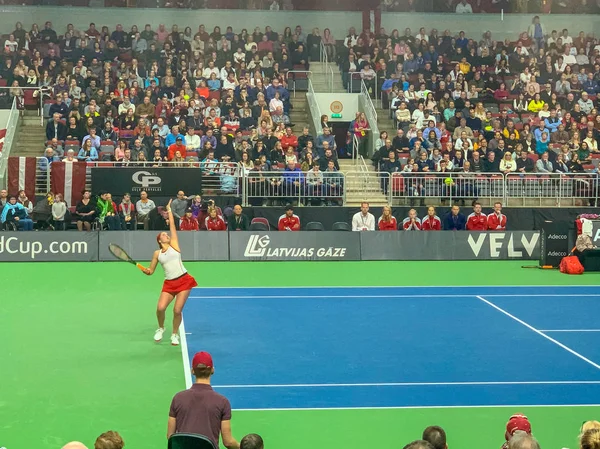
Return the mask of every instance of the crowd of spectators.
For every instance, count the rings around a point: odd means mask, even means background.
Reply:
[[[140,192],[139,200],[135,201],[128,192],[115,202],[110,192],[102,191],[95,197],[87,190],[83,192],[82,199],[74,206],[68,208],[61,194],[49,193],[34,205],[27,197],[24,191],[20,191],[18,196],[9,195],[3,188],[0,192],[0,222],[2,229],[30,231],[34,229],[39,230],[67,230],[75,227],[80,231],[89,231],[94,229],[111,231],[158,230],[168,229],[169,223],[165,208],[156,204],[144,190]],[[176,226],[183,231],[244,231],[250,229],[250,220],[243,212],[242,206],[237,204],[222,211],[211,198],[203,202],[201,195],[186,197],[183,191],[179,191],[172,204],[173,215],[177,221]]]
[[[69,24],[61,36],[48,21],[40,31],[35,24],[28,33],[19,22],[6,40],[0,63],[0,82],[15,87],[10,91],[26,104],[28,96],[41,95],[48,101],[45,151],[46,165],[57,162],[112,160],[118,166],[198,165],[204,174],[217,178],[222,191],[227,192],[232,167],[242,173],[280,171],[282,176],[264,177],[254,187],[254,197],[273,196],[294,197],[299,189],[308,193],[313,172],[339,171],[338,157],[349,156],[348,147],[337,147],[325,116],[323,133],[315,138],[305,129],[296,131],[289,121],[290,99],[287,84],[290,69],[308,69],[310,61],[319,59],[322,42],[325,53],[339,64],[344,84],[349,87],[352,77],[359,76],[389,109],[398,130],[380,133],[372,159],[378,170],[389,173],[460,172],[511,174],[597,172],[600,120],[597,109],[597,94],[600,89],[600,42],[582,32],[572,37],[568,30],[548,30],[536,15],[530,27],[515,40],[496,41],[488,30],[478,39],[445,30],[412,30],[357,34],[354,28],[338,43],[328,29],[305,34],[300,26],[278,33],[269,27],[236,33],[229,27],[208,32],[202,24],[197,32],[159,25],[155,31],[147,24],[141,32],[135,24],[128,32],[119,24],[114,31],[91,24],[85,32]],[[358,152],[366,157],[369,125],[363,114],[352,121],[351,133],[359,139]],[[314,196],[331,197],[327,181]]]
[[[29,101],[37,104],[36,94],[43,96],[47,121],[44,168],[59,161],[76,162],[114,161],[116,166],[187,166],[194,162],[210,175],[230,174],[233,166],[240,172],[261,171],[289,171],[292,161],[294,170],[311,171],[316,164],[323,171],[327,170],[326,152],[329,145],[336,160],[335,143],[328,129],[315,139],[306,128],[295,131],[288,114],[292,107],[287,87],[289,70],[308,70],[310,61],[319,58],[321,35],[317,29],[307,35],[300,26],[277,32],[268,27],[235,33],[230,26],[223,33],[217,25],[210,33],[202,24],[195,33],[189,27],[181,31],[174,24],[169,31],[162,23],[155,31],[148,24],[141,31],[135,24],[128,32],[119,24],[115,30],[90,24],[87,30],[78,30],[70,23],[60,35],[48,21],[40,32],[35,24],[28,33],[19,22],[6,40],[3,53],[0,57],[0,85],[12,86],[10,95],[17,98],[19,107],[26,107]]]
[[[595,173],[599,156],[600,120],[598,113],[598,93],[600,89],[600,41],[582,31],[573,36],[568,29],[548,30],[536,15],[529,28],[513,40],[495,40],[488,30],[478,38],[459,32],[420,29],[414,34],[408,27],[402,34],[395,30],[389,33],[382,29],[376,34],[365,32],[359,35],[352,29],[337,50],[343,84],[350,89],[350,78],[355,77],[365,80],[371,91],[387,105],[397,129],[392,132],[382,131],[371,159],[378,169],[388,173],[466,172],[503,173]]]

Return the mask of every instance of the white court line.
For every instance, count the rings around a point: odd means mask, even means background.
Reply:
[[[491,302],[487,300],[481,296],[477,296],[478,299],[514,320],[528,328],[534,332],[569,352],[584,361],[596,368],[600,370],[600,365],[597,364],[584,356],[565,345],[551,337],[522,320],[513,315]]]
[[[191,370],[189,360],[188,348],[184,322],[183,317],[180,327],[180,343],[182,355],[184,376],[185,376],[185,384],[187,390],[192,387]]]
[[[356,383],[334,384],[257,384],[219,385],[213,385],[213,388],[221,388],[240,389],[247,388],[251,389],[256,388],[260,389],[281,388],[337,388],[360,387],[391,387],[434,386],[483,386],[506,385],[587,385],[600,384],[600,380],[591,380],[589,381],[507,381],[475,382],[401,382],[379,383]]]
[[[546,405],[533,404],[529,405],[459,405],[443,406],[439,405],[429,406],[407,406],[367,407],[332,407],[314,408],[310,407],[304,408],[249,408],[231,409],[234,411],[249,411],[253,412],[262,411],[310,411],[333,410],[386,410],[409,409],[461,409],[484,408],[511,408],[515,409],[532,408],[540,408],[547,407],[551,408],[564,407],[598,407],[600,404],[552,404]]]
[[[385,299],[408,298],[471,298],[473,294],[466,293],[464,294],[439,294],[421,295],[417,294],[409,295],[323,295],[260,295],[254,296],[250,295],[230,296],[190,296],[189,299],[278,299],[309,299],[313,298],[318,299],[352,298],[367,299]],[[485,294],[489,297],[563,297],[580,296],[576,294],[568,295],[570,294],[503,294],[491,295]],[[600,296],[600,294],[585,294],[589,297],[594,296]]]
[[[600,332],[600,329],[548,329],[546,330],[540,330],[540,332]]]

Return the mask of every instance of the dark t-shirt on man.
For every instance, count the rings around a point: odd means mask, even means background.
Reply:
[[[188,390],[182,391],[176,394],[173,399],[170,407],[169,416],[176,419],[176,433],[191,433],[204,435],[213,441],[215,447],[219,447],[219,438],[221,427],[221,422],[231,420],[231,406],[229,400],[223,396],[215,392],[210,385],[204,384],[195,384]]]

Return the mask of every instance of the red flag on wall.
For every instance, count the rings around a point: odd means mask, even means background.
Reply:
[[[35,157],[9,157],[8,162],[8,193],[16,195],[21,190],[25,190],[27,197],[31,199],[35,199],[36,168],[37,162]]]
[[[51,167],[51,184],[52,192],[57,193],[62,193],[68,206],[75,206],[81,200],[86,181],[86,170],[87,164],[84,162],[62,163],[53,163]]]

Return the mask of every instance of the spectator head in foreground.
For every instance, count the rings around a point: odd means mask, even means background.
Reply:
[[[264,444],[263,440],[261,436],[257,434],[247,434],[240,442],[240,449],[264,449]]]
[[[534,437],[526,432],[518,430],[513,435],[508,443],[508,449],[540,449],[540,445]]]
[[[286,216],[291,217],[294,215],[294,209],[292,205],[287,205],[285,209],[285,212]]]
[[[63,449],[88,449],[84,444],[80,442],[74,441],[75,442],[70,442],[61,448]]]
[[[423,440],[416,440],[406,445],[403,449],[434,449],[434,448],[430,442]]]
[[[192,372],[196,378],[196,382],[210,383],[210,378],[214,373],[214,367],[211,355],[207,352],[197,352],[194,356],[192,360]]]
[[[436,426],[428,426],[423,432],[422,439],[428,442],[432,445],[434,449],[448,449],[446,438],[446,434],[443,428]]]
[[[600,424],[596,421],[587,421],[582,427],[582,433],[580,439],[580,449],[596,449],[600,448]],[[596,427],[590,427],[586,430],[583,429],[590,423],[595,423]]]
[[[526,415],[520,414],[513,414],[509,419],[506,425],[505,437],[506,441],[502,447],[503,449],[507,449],[512,438],[517,432],[521,432],[526,434],[531,435],[531,425]]]
[[[96,440],[94,445],[94,449],[122,449],[124,446],[124,442],[122,438],[118,432],[114,431],[107,431],[99,436]]]

